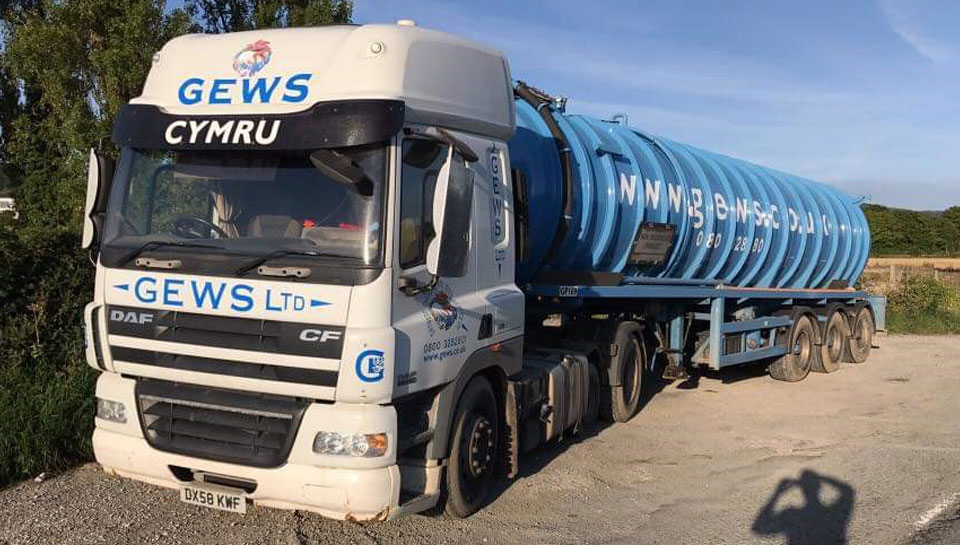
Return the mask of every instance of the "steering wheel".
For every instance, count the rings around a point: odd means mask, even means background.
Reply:
[[[210,231],[216,232],[222,238],[229,238],[229,236],[225,231],[208,220],[192,215],[181,215],[174,219],[172,232],[176,235],[184,238],[193,239],[197,239],[206,238]]]

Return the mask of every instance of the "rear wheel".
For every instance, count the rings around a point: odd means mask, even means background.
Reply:
[[[859,308],[853,316],[852,323],[851,334],[845,346],[844,357],[844,361],[855,363],[862,363],[868,359],[872,346],[875,332],[875,324],[872,313],[868,307],[864,306]]]
[[[626,321],[618,324],[613,341],[617,351],[615,355],[611,357],[608,370],[608,386],[602,386],[601,409],[604,417],[617,422],[626,422],[637,412],[639,405],[645,359],[645,352],[640,340],[642,330],[637,322]]]
[[[813,371],[829,373],[838,370],[843,359],[843,354],[850,334],[848,324],[843,310],[838,308],[829,313],[827,319],[823,324],[821,335],[822,340],[818,356],[813,363]]]
[[[768,371],[773,379],[789,382],[796,382],[805,378],[811,370],[815,354],[817,334],[816,329],[811,319],[805,315],[796,318],[790,332],[787,347],[788,352],[769,366]]]
[[[445,482],[447,495],[445,510],[448,515],[459,518],[470,516],[484,506],[496,476],[499,447],[499,414],[496,397],[489,382],[484,377],[474,377],[464,390],[459,401],[454,419],[454,432]]]

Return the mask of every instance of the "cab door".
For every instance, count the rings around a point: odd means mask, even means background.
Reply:
[[[396,334],[396,374],[395,397],[448,382],[455,378],[467,357],[481,346],[478,333],[487,304],[477,292],[478,274],[474,226],[471,221],[469,262],[465,276],[456,278],[440,278],[431,289],[424,289],[432,281],[426,269],[427,249],[440,226],[434,226],[432,217],[434,190],[439,172],[449,154],[449,145],[432,139],[408,136],[401,142],[396,186],[393,257],[394,282],[392,312],[392,321]],[[407,294],[401,289],[402,285],[423,287],[417,294]],[[454,160],[464,160],[455,151]],[[473,213],[469,210],[446,213]]]

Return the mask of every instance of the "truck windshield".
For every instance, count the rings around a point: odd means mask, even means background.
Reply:
[[[311,155],[311,151],[210,151],[188,152],[125,149],[112,187],[106,222],[104,249],[124,255],[153,241],[176,243],[147,245],[177,252],[192,246],[176,242],[203,242],[207,247],[203,252],[237,256],[238,263],[279,250],[288,250],[288,255],[320,256],[311,259],[332,258],[365,266],[381,263],[382,198],[385,182],[388,144],[381,144],[333,150]],[[336,170],[347,170],[351,176],[336,176]],[[332,167],[324,160],[336,160]]]

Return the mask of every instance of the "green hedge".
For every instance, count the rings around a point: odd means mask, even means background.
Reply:
[[[78,242],[75,236],[61,233],[20,238],[11,228],[0,228],[0,386],[0,485],[90,457],[90,439],[93,423],[93,387],[96,373],[85,364],[82,331],[82,309],[92,293],[93,269],[77,249]]]
[[[887,330],[892,333],[919,334],[960,334],[960,292],[954,287],[927,275],[911,275],[904,278],[894,292],[890,294],[887,318]]]

